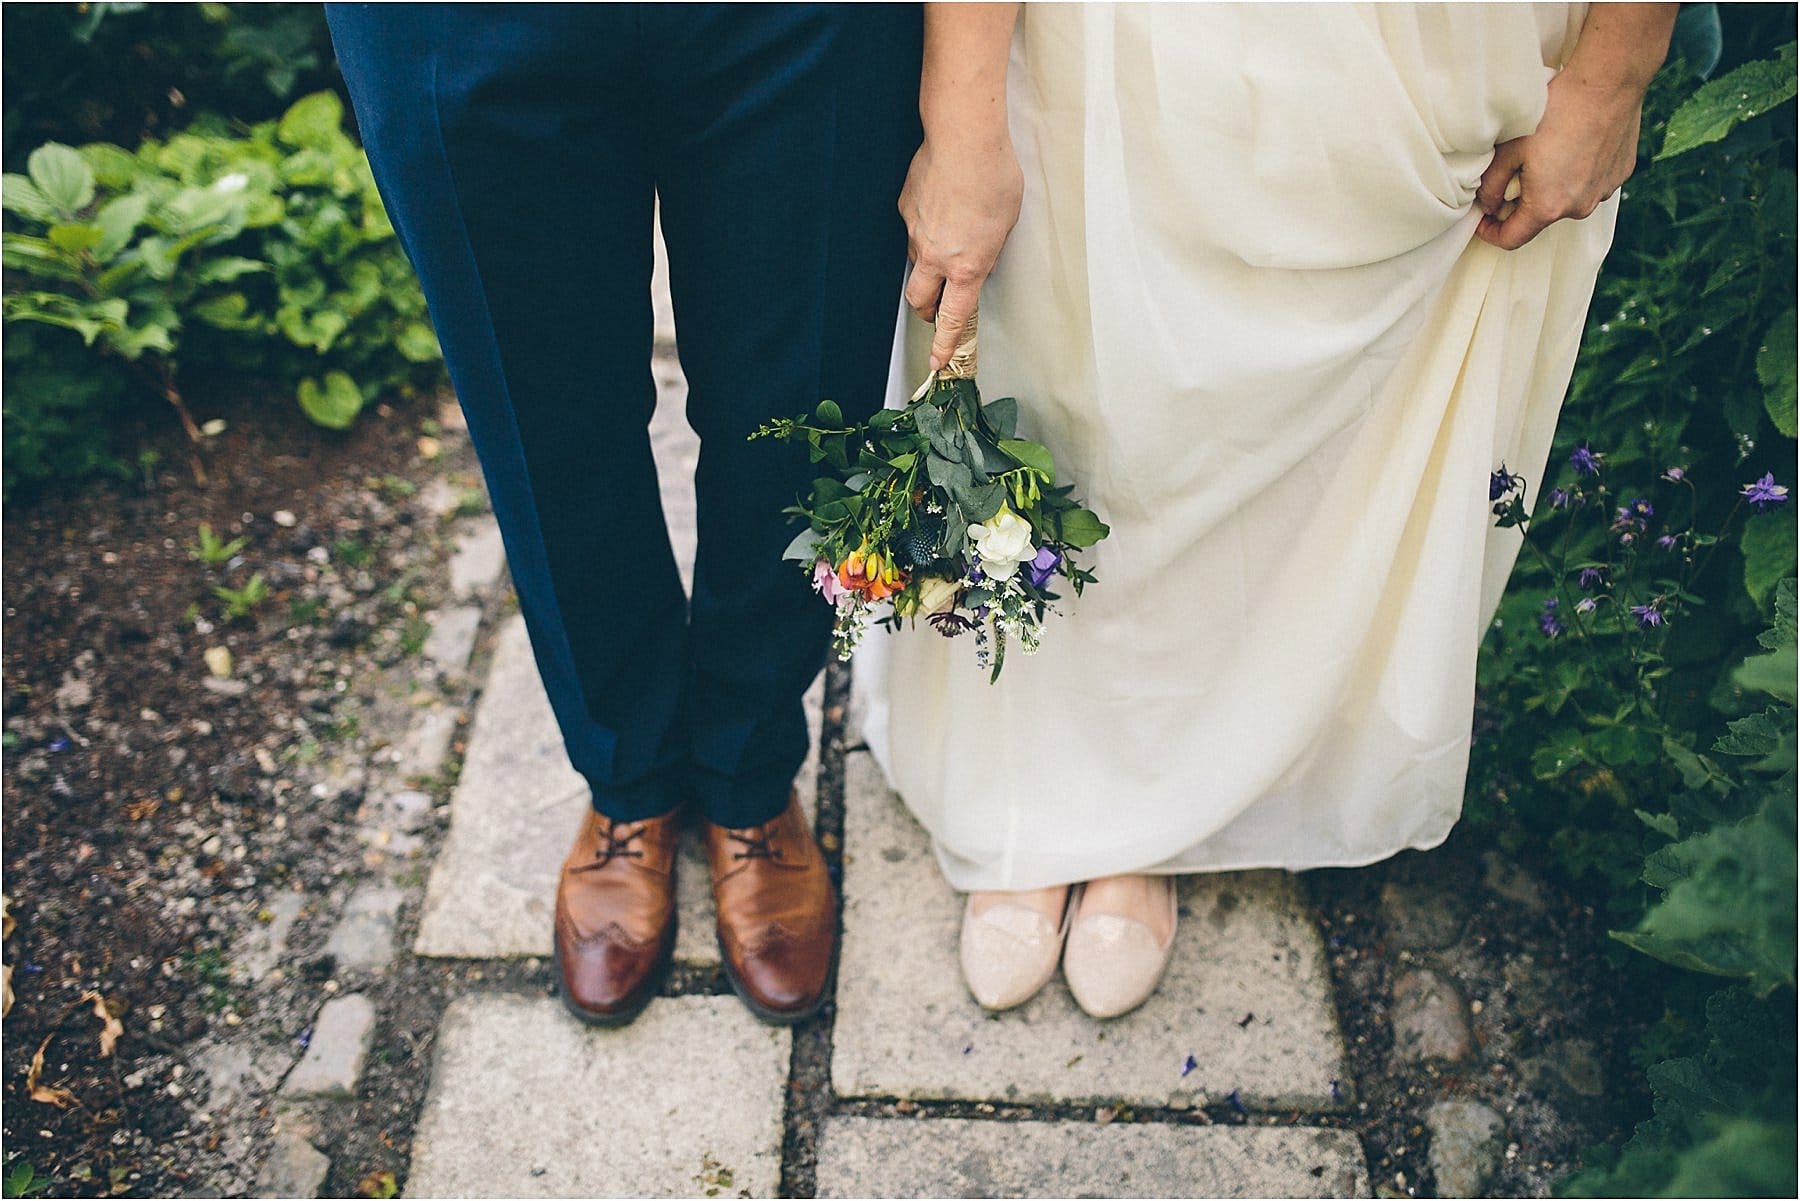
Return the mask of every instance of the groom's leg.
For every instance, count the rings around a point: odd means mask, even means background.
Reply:
[[[686,652],[686,606],[667,536],[646,426],[654,409],[650,300],[653,189],[646,145],[639,22],[628,5],[329,5],[333,36],[380,189],[421,280],[487,481],[534,651],[572,763],[591,785],[597,810],[613,819],[632,820],[666,813],[684,798],[683,750],[678,718]]]
[[[699,547],[691,612],[688,712],[695,790],[714,824],[739,828],[761,824],[782,811],[808,746],[801,696],[825,660],[832,615],[799,568],[779,557],[797,530],[783,513],[815,475],[803,451],[747,435],[767,418],[807,411],[829,396],[854,419],[881,406],[905,261],[905,234],[895,203],[919,137],[916,112],[922,15],[916,5],[675,6],[659,11],[652,67],[668,83],[656,164],[681,360],[690,385],[688,418],[702,438],[697,483]]]

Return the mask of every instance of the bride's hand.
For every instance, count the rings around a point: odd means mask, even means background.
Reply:
[[[1558,219],[1587,217],[1628,179],[1634,170],[1641,117],[1642,92],[1629,88],[1595,88],[1559,77],[1552,81],[1544,117],[1534,133],[1500,144],[1476,191],[1476,204],[1484,212],[1475,235],[1502,249],[1517,250]],[[1504,193],[1516,172],[1521,187],[1516,203],[1508,208]]]
[[[1023,183],[1021,171],[1009,140],[1003,136],[978,144],[935,145],[929,136],[913,159],[898,205],[908,230],[909,253],[914,265],[905,290],[906,303],[923,319],[937,321],[929,362],[934,371],[950,359],[978,303],[980,291],[1020,213]]]
[[[1474,203],[1484,212],[1475,236],[1507,251],[1520,248],[1556,220],[1587,217],[1628,179],[1634,170],[1644,95],[1667,50],[1678,5],[1663,3],[1592,4],[1567,63],[1550,82],[1544,115],[1534,133],[1500,144],[1478,187]],[[1516,175],[1520,189],[1513,205],[1505,192]]]

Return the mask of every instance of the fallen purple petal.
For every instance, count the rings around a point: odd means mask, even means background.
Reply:
[[[1197,1060],[1192,1054],[1188,1054],[1185,1059],[1180,1070],[1180,1076],[1184,1078],[1197,1068]]]

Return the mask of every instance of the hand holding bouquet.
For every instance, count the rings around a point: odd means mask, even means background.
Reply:
[[[1059,575],[1079,594],[1095,575],[1076,564],[1075,555],[1108,536],[1108,525],[1071,497],[1072,485],[1056,486],[1053,456],[1043,445],[1014,437],[1019,403],[1010,397],[983,404],[973,378],[973,336],[950,363],[931,376],[905,409],[879,411],[865,423],[846,423],[837,404],[823,400],[812,414],[771,421],[752,435],[808,444],[811,459],[829,472],[814,481],[806,502],[786,510],[809,524],[785,552],[811,574],[816,591],[836,606],[835,646],[846,660],[869,624],[899,625],[922,616],[945,637],[974,631],[978,662],[997,680],[1010,639],[1029,654],[1037,649]]]

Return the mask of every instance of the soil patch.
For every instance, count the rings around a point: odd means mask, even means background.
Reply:
[[[4,1023],[6,1171],[27,1167],[57,1195],[173,1195],[193,1187],[170,1142],[206,1141],[191,1107],[198,1041],[253,1018],[253,979],[276,968],[229,959],[246,932],[278,926],[283,941],[306,931],[306,903],[360,868],[363,850],[337,835],[362,798],[357,764],[368,743],[359,726],[358,678],[414,651],[424,632],[417,589],[444,552],[419,493],[446,473],[432,453],[434,403],[370,411],[346,434],[320,429],[267,387],[211,387],[194,400],[197,417],[227,423],[202,454],[206,483],[196,483],[189,446],[165,413],[147,414],[121,441],[155,453],[141,479],[95,482],[10,503],[4,517],[3,785],[5,890],[17,927],[4,942],[16,1000]],[[124,1028],[113,1053],[105,1056],[92,995]],[[41,1047],[40,1086],[67,1091],[63,1105],[32,1099],[26,1078]]]

